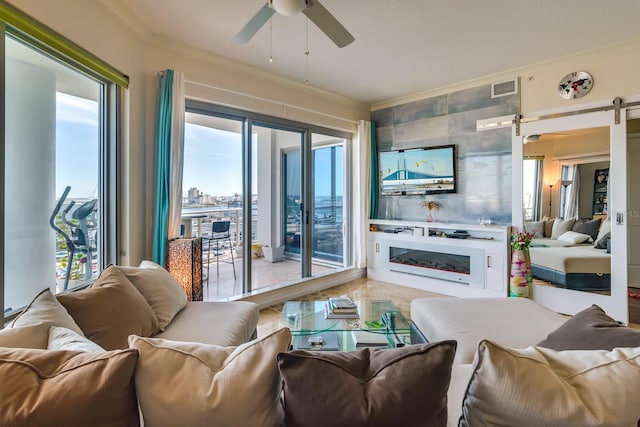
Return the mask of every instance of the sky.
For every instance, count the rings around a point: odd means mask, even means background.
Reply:
[[[56,124],[56,194],[59,198],[67,185],[72,187],[69,198],[98,198],[99,114],[98,102],[58,92],[57,97]],[[241,135],[237,133],[186,123],[185,128],[185,146],[183,180],[183,193],[186,194],[189,188],[196,187],[205,194],[216,196],[231,196],[237,193],[242,195],[242,154]],[[331,192],[331,181],[327,175],[330,171],[329,149],[316,150],[316,176],[314,180],[316,197],[328,197]],[[343,152],[340,147],[336,156],[338,171],[342,172]],[[336,184],[338,195],[342,195],[342,173],[338,173]],[[254,173],[252,187],[257,189],[257,177]],[[254,171],[259,160],[254,156]],[[254,153],[257,141],[254,137]]]
[[[61,196],[66,186],[72,186],[69,198],[98,198],[99,134],[99,119],[98,102],[58,92],[56,106],[56,198]]]
[[[185,123],[185,150],[183,180],[183,192],[185,196],[189,188],[196,187],[205,194],[216,196],[229,196],[235,193],[242,194],[242,138],[241,134],[198,125],[191,123]],[[316,197],[328,197],[331,192],[331,180],[326,176],[330,169],[328,149],[321,153],[316,150],[316,176],[315,183]],[[339,172],[336,184],[338,194],[342,196],[343,174]],[[339,149],[336,158],[338,170],[342,172],[342,149]],[[252,188],[257,189],[257,173],[252,176],[253,181]],[[252,151],[256,153],[257,136],[254,134]],[[257,156],[253,156],[253,169],[257,168]]]

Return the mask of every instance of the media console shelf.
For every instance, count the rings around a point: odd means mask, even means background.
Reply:
[[[511,226],[485,226],[465,224],[437,223],[385,220],[370,220],[367,250],[367,276],[373,279],[459,297],[506,297],[508,293],[509,244],[511,232]]]

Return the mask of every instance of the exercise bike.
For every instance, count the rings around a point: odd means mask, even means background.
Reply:
[[[67,186],[57,203],[52,213],[49,221],[50,225],[65,241],[67,252],[67,264],[63,291],[67,291],[75,255],[79,253],[83,254],[85,258],[83,280],[89,280],[92,276],[92,259],[95,249],[92,245],[89,233],[96,228],[95,219],[97,200],[95,199],[85,202],[77,208],[71,214],[71,219],[68,218],[69,213],[75,205],[76,201],[71,201],[62,212],[61,210],[72,187]],[[61,213],[62,222],[68,226],[68,231],[65,231],[56,224],[56,217]]]

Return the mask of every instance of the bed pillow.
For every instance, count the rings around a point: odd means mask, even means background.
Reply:
[[[559,426],[603,427],[636,426],[640,417],[640,408],[636,398],[640,393],[640,348],[617,348],[610,352],[605,350],[569,351],[560,352],[540,347],[531,347],[524,349],[507,349],[484,339],[479,345],[472,373],[462,407],[461,427],[494,425],[538,427]]]
[[[288,350],[291,340],[290,329],[282,328],[265,337],[234,347],[225,347],[187,342],[177,342],[155,338],[129,337],[130,347],[139,350],[140,356],[135,375],[136,387],[145,426],[281,426],[284,418],[281,402],[281,382],[276,360],[277,353]]]
[[[567,231],[557,238],[558,241],[574,244],[578,244],[588,242],[592,242],[593,240],[589,234],[584,234],[573,231]]]
[[[351,352],[311,351],[298,350],[278,355],[278,365],[282,376],[286,425],[311,427],[332,426],[437,426],[447,424],[447,394],[456,347],[456,341],[443,341],[430,344],[421,344],[391,349],[364,349]]]
[[[601,219],[599,218],[591,220],[587,218],[581,218],[576,220],[572,228],[572,231],[583,234],[587,234],[593,239],[590,241],[595,241],[597,237],[601,224]]]
[[[556,218],[550,218],[546,216],[544,216],[542,221],[544,222],[544,235],[542,236],[537,236],[540,237],[551,237],[552,233],[553,224],[555,223]]]
[[[559,351],[566,350],[611,350],[617,347],[640,347],[640,330],[625,327],[606,314],[603,309],[596,305],[592,306],[576,314],[561,326],[536,345]]]
[[[571,218],[566,220],[563,220],[557,217],[553,224],[551,235],[551,239],[556,239],[566,232],[571,230],[575,222],[575,218]]]
[[[598,234],[595,240],[596,247],[599,243],[602,238],[606,235],[611,232],[611,223],[610,218],[606,218],[602,223],[598,232]]]
[[[596,242],[595,247],[597,249],[608,249],[608,244],[611,238],[611,233],[609,232],[603,236]]]
[[[544,236],[544,232],[545,222],[543,221],[529,221],[524,223],[525,232],[526,231],[530,233],[530,232],[534,232],[534,237],[539,238],[545,237]]]
[[[158,321],[156,315],[143,297],[120,270],[110,267],[102,272],[100,276],[90,288],[65,294],[59,295],[58,300],[69,312],[83,331],[85,336],[107,350],[123,349],[128,347],[128,336],[132,334],[143,336],[150,336],[158,332]]]
[[[185,291],[171,275],[168,271],[159,265],[151,261],[142,261],[139,267],[112,266],[112,268],[120,269],[147,301],[158,318],[158,328],[163,331],[179,311],[186,307],[187,303],[187,296]]]
[[[139,426],[139,415],[133,378],[138,352],[131,349],[102,353],[90,353],[70,351],[57,351],[34,349],[0,349],[0,425],[16,427],[51,426],[89,426],[96,427]]]
[[[46,288],[37,295],[33,300],[14,320],[9,327],[27,326],[41,323],[48,326],[62,326],[72,330],[80,334],[84,334],[81,329],[66,309],[56,298],[51,292],[49,288]]]

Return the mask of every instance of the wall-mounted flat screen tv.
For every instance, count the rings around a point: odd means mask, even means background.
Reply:
[[[379,152],[380,195],[419,195],[456,192],[456,154],[455,145],[441,146]]]

